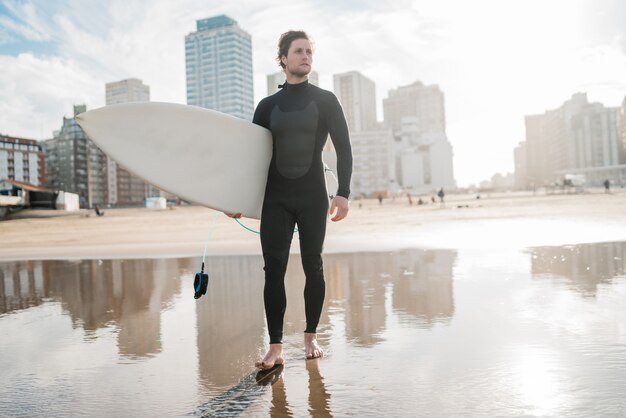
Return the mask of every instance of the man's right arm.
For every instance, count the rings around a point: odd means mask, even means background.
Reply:
[[[255,110],[252,123],[269,129],[269,114],[267,110],[269,106],[266,99],[260,101]],[[241,213],[230,213],[224,212],[228,217],[235,218],[241,218]]]
[[[260,101],[255,110],[252,123],[256,124],[265,128],[269,130],[269,109],[270,107],[268,102],[268,98],[264,98],[264,99]]]

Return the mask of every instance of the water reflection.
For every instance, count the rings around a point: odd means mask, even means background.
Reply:
[[[96,337],[96,330],[112,325],[118,329],[118,350],[120,355],[131,359],[151,356],[161,351],[160,341],[161,315],[163,309],[174,296],[180,293],[181,283],[179,272],[188,268],[189,260],[140,260],[124,262],[120,260],[69,262],[61,261],[5,263],[1,266],[2,278],[0,288],[1,314],[36,306],[48,300],[58,302],[71,319],[74,328],[83,328],[87,339]]]
[[[323,360],[305,361],[301,336],[304,329],[304,276],[298,255],[291,256],[287,273],[288,304],[285,321],[286,363],[282,377],[270,380],[273,385],[259,385],[252,364],[268,343],[263,306],[263,273],[261,256],[210,257],[206,265],[211,278],[207,296],[193,300],[193,274],[200,264],[198,259],[24,262],[0,263],[0,411],[25,415],[62,415],[143,416],[180,415],[194,411],[197,415],[240,416],[346,416],[413,416],[417,410],[424,416],[515,416],[536,415],[569,416],[617,415],[626,385],[622,371],[626,366],[625,243],[493,251],[409,250],[387,253],[353,253],[325,255],[327,295],[319,331],[328,354]]]
[[[454,311],[452,272],[457,252],[449,250],[405,250],[392,253],[370,253],[340,254],[328,257],[330,290],[326,292],[331,304],[339,312],[345,305],[345,332],[349,339],[358,345],[370,346],[382,341],[382,335],[388,318],[385,304],[386,290],[390,289],[393,313],[400,316],[400,322],[412,326],[429,327],[438,320],[452,318]]]
[[[11,264],[0,264],[0,314],[23,309],[40,305],[43,301],[44,293],[44,283],[42,267],[42,262],[36,262],[28,261]]]
[[[626,269],[626,245],[622,242],[610,242],[612,243],[584,244],[562,247],[540,247],[531,249],[531,269],[533,276],[539,277],[564,278],[568,280],[573,288],[585,296],[596,296],[598,285],[610,283],[612,279],[618,276],[623,276]]]
[[[452,273],[457,251],[447,250],[421,250],[413,249],[389,253],[363,253],[331,254],[324,257],[326,285],[326,300],[320,323],[319,333],[327,330],[330,313],[340,313],[345,319],[345,333],[349,341],[359,346],[371,346],[381,342],[387,319],[385,304],[386,289],[391,288],[394,312],[408,317],[403,322],[408,325],[429,327],[436,321],[452,318],[454,311]],[[285,334],[302,332],[305,328],[303,291],[305,278],[298,255],[290,257],[287,272],[287,298],[288,302],[285,320]]]
[[[269,416],[274,417],[293,417],[294,415],[288,402],[287,398],[287,394],[285,384],[285,380],[282,378],[280,378],[271,386],[272,390],[272,395],[271,406],[269,412]]]
[[[331,396],[324,383],[324,380],[319,370],[319,360],[310,360],[306,362],[306,367],[308,374],[308,383],[309,397],[308,395],[309,413],[314,417],[331,417],[330,401]]]
[[[227,257],[211,257],[207,263],[210,280],[206,296],[198,300],[196,305],[197,327],[197,341],[200,378],[205,388],[222,387],[229,385],[248,372],[256,357],[254,348],[262,344],[266,334],[264,310],[262,299],[263,289],[262,257],[258,256],[229,256]]]

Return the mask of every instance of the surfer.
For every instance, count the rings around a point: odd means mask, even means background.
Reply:
[[[252,122],[271,130],[273,139],[273,153],[270,165],[262,210],[260,232],[265,274],[264,301],[270,341],[270,347],[264,358],[255,364],[259,369],[267,369],[284,362],[282,344],[284,315],[286,307],[286,297],[284,280],[294,227],[298,226],[302,264],[306,279],[304,291],[306,323],[304,334],[306,359],[321,357],[323,352],[318,343],[316,332],[324,301],[325,285],[321,253],[325,236],[327,218],[330,212],[331,220],[335,222],[345,218],[349,210],[350,181],[352,169],[352,154],[347,124],[341,107],[335,95],[307,82],[313,59],[313,49],[308,35],[302,31],[288,31],[280,36],[276,61],[285,72],[286,81],[278,92],[262,100],[256,108]],[[329,134],[336,150],[337,160],[338,189],[329,207],[322,156],[322,150]],[[237,219],[241,214],[226,214]]]

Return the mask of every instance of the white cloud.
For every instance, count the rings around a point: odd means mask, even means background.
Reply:
[[[32,41],[47,41],[51,40],[51,36],[52,28],[47,24],[45,20],[41,18],[35,6],[31,3],[27,2],[25,3],[13,1],[8,1],[3,4],[18,20],[9,17],[4,15],[0,15],[0,25],[26,39]]]
[[[4,70],[2,79],[11,81],[0,81],[0,118],[0,126],[5,134],[41,139],[52,137],[52,129],[60,129],[63,115],[72,116],[72,105],[90,102],[98,103],[98,94],[94,94],[95,90],[103,91],[103,87],[83,70],[79,64],[70,60],[57,58],[41,58],[28,54],[21,54],[16,57],[0,56],[0,66]]]

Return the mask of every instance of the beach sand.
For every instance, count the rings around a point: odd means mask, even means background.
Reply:
[[[447,195],[445,205],[430,203],[422,206],[410,205],[405,197],[385,200],[381,206],[376,200],[352,201],[348,219],[337,223],[328,221],[325,253],[392,250],[406,248],[499,248],[503,246],[524,247],[539,245],[563,245],[572,243],[626,240],[626,190],[617,190],[609,194],[596,190],[580,194],[507,193],[483,195],[477,200],[475,195]],[[211,224],[215,220],[207,250],[208,255],[261,254],[258,235],[245,230],[223,214],[198,206],[179,206],[162,210],[152,210],[140,208],[106,209],[104,216],[98,218],[93,211],[82,210],[78,213],[60,216],[58,211],[23,211],[0,223],[0,260],[150,258],[202,256]],[[258,231],[259,221],[243,219],[244,224]],[[297,233],[293,240],[292,252],[298,252]]]

